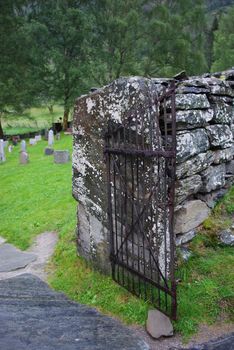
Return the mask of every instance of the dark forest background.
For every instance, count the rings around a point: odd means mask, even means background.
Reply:
[[[21,111],[30,106],[45,105],[52,109],[54,104],[58,102],[63,105],[64,112],[63,121],[66,129],[68,117],[76,97],[89,91],[91,86],[101,86],[121,76],[132,75],[143,75],[149,77],[170,77],[185,69],[188,75],[194,75],[231,68],[234,64],[234,0],[214,0],[210,1],[196,0],[93,0],[56,0],[52,1],[32,0],[5,0],[0,2],[0,133],[1,133],[1,116],[5,116],[13,110]]]

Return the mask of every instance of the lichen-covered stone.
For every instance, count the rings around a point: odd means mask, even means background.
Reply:
[[[229,147],[233,144],[233,138],[232,133],[229,126],[227,125],[222,124],[219,124],[215,125],[211,125],[206,127],[207,132],[211,146],[212,147],[228,148]]]
[[[176,188],[175,192],[176,198],[176,203],[177,205],[181,203],[188,197],[193,194],[197,193],[201,187],[202,185],[201,175],[193,175],[193,176],[185,178],[186,179],[178,180],[176,183]]]
[[[179,234],[186,233],[200,225],[205,219],[209,216],[210,210],[205,203],[200,200],[193,200],[186,202],[175,214],[175,225],[174,230],[175,234]]]
[[[234,113],[233,99],[232,98],[216,96],[211,96],[210,99],[214,112],[212,121],[216,123],[221,123],[230,124],[232,121]]]
[[[189,132],[178,132],[177,135],[177,162],[180,163],[200,153],[207,151],[209,146],[209,141],[208,136],[205,129],[197,129]]]
[[[197,193],[195,196],[196,198],[201,200],[205,202],[209,208],[213,209],[218,200],[219,200],[227,193],[228,189],[226,188],[221,188],[221,189],[213,191],[209,193]]]
[[[190,93],[188,94],[177,94],[176,97],[176,109],[188,110],[191,109],[205,109],[210,108],[210,104],[206,95],[205,94],[201,94],[199,95]]]
[[[180,245],[185,244],[191,241],[196,235],[196,230],[190,230],[189,232],[179,235],[176,236],[175,242],[176,246],[182,246]]]
[[[205,110],[191,110],[177,111],[176,115],[177,129],[194,128],[198,128],[196,127],[207,125],[208,122],[212,120],[213,116],[213,111],[212,109],[209,109]]]
[[[234,160],[230,160],[232,161],[226,163],[226,172],[227,174],[231,174],[234,175]]]
[[[185,177],[191,176],[200,172],[204,170],[214,162],[214,152],[210,151],[205,152],[207,153],[201,153],[183,163],[178,164],[176,168],[176,174],[178,179]]]
[[[233,159],[234,151],[232,147],[228,148],[222,149],[221,150],[217,150],[213,152],[214,159],[213,163],[216,164],[218,164],[224,162],[228,162],[232,160]]]
[[[200,192],[204,193],[208,193],[224,186],[225,184],[225,180],[226,168],[224,163],[221,164],[216,166],[211,166],[203,172],[201,173],[203,184],[203,185],[200,190]]]

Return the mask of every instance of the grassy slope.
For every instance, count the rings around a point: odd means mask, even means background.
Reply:
[[[47,142],[43,141],[36,146],[28,147],[30,158],[30,164],[23,166],[18,164],[18,148],[15,148],[12,154],[7,154],[7,163],[0,165],[0,191],[1,195],[0,208],[0,234],[19,247],[23,249],[27,248],[35,235],[47,230],[58,230],[60,238],[51,267],[54,272],[51,276],[50,281],[51,285],[58,290],[64,291],[73,299],[96,307],[108,314],[113,314],[128,323],[144,324],[149,305],[131,295],[115,283],[108,277],[104,276],[93,270],[80,258],[76,254],[75,234],[76,216],[76,204],[71,195],[71,163],[63,165],[57,165],[53,163],[53,157],[44,157],[43,152]],[[175,325],[176,329],[182,333],[186,339],[197,330],[199,323],[213,323],[221,317],[228,321],[232,318],[234,281],[233,270],[234,259],[233,248],[224,248],[217,244],[217,232],[222,226],[230,224],[230,218],[234,211],[234,187],[216,209],[212,217],[207,220],[201,233],[191,245],[194,255],[187,264],[181,264],[177,273],[181,281],[178,287],[178,320]],[[56,141],[55,149],[71,149],[71,137],[63,135],[61,141]]]
[[[20,115],[18,114],[10,114],[3,118],[3,128],[5,133],[9,135],[20,134],[40,130],[47,127],[51,126],[53,120],[55,123],[59,118],[63,116],[63,109],[61,106],[55,105],[53,114],[50,114],[48,108],[44,107],[32,108],[26,111]]]

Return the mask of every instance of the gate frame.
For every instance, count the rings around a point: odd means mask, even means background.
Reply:
[[[174,204],[175,188],[176,166],[176,119],[175,96],[175,90],[176,86],[173,80],[169,88],[165,88],[162,94],[155,99],[154,104],[156,111],[154,114],[158,130],[162,131],[159,125],[159,117],[163,117],[158,112],[158,108],[163,105],[163,114],[164,126],[167,130],[167,107],[166,104],[169,99],[171,102],[170,106],[171,126],[171,150],[166,150],[159,149],[157,150],[147,150],[125,149],[110,147],[110,137],[115,133],[119,132],[121,128],[124,129],[124,125],[118,125],[115,131],[110,132],[110,126],[108,126],[108,131],[105,135],[105,147],[104,152],[106,161],[107,175],[108,212],[108,221],[110,237],[110,257],[112,269],[112,277],[115,281],[135,294],[139,295],[125,286],[116,276],[116,267],[120,266],[130,272],[133,276],[137,276],[143,280],[151,285],[151,292],[154,285],[159,291],[159,304],[154,304],[155,307],[175,320],[177,308],[175,270],[175,240],[173,228],[174,224]],[[171,172],[170,176],[171,180],[170,187],[167,188],[170,190],[165,206],[169,210],[168,221],[168,227],[170,243],[170,280],[164,277],[156,261],[157,257],[155,257],[149,243],[149,250],[155,262],[160,278],[158,281],[164,280],[166,287],[161,285],[160,282],[154,281],[145,276],[138,271],[133,269],[128,265],[118,260],[118,253],[127,239],[131,234],[136,224],[141,218],[143,212],[146,208],[141,213],[137,215],[138,219],[132,226],[130,231],[126,235],[119,248],[115,251],[115,239],[118,235],[114,233],[113,212],[112,210],[114,205],[112,198],[112,183],[111,164],[116,162],[111,159],[115,155],[121,157],[120,155],[133,157],[135,155],[136,160],[141,156],[146,158],[171,159]],[[160,291],[164,292],[166,300],[168,295],[171,298],[170,311],[163,309],[160,303]],[[154,194],[156,186],[152,186],[150,197]],[[168,142],[167,137],[168,135],[166,130],[164,135],[166,135],[166,147]],[[165,230],[164,235],[165,240],[167,234]],[[148,203],[152,204],[149,197]],[[167,281],[171,285],[169,288]],[[116,170],[113,171],[116,175]],[[153,106],[149,106],[151,109]],[[143,244],[143,250],[145,249]]]

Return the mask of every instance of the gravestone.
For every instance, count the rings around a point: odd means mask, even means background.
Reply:
[[[13,147],[14,146],[10,145],[8,147],[8,152],[11,153],[13,149]]]
[[[52,155],[54,153],[54,149],[49,147],[46,147],[44,153],[46,155]]]
[[[57,133],[56,136],[56,140],[60,140],[61,136],[60,133]]]
[[[0,162],[5,162],[6,161],[4,149],[4,142],[1,138],[0,143]]]
[[[54,134],[53,130],[50,130],[48,136],[48,145],[51,146],[54,144]]]
[[[35,138],[30,138],[29,140],[29,144],[32,145],[36,145],[37,142],[36,142]]]
[[[42,137],[41,139],[41,135],[36,135],[35,138],[36,141],[41,141]]]
[[[19,160],[20,164],[28,164],[29,160],[29,157],[27,152],[25,151],[21,151],[20,154]]]
[[[23,140],[21,142],[21,152],[26,152],[26,142],[27,141]]]
[[[8,141],[4,141],[4,148],[7,147],[8,147]]]
[[[60,164],[67,163],[70,159],[69,151],[67,150],[59,150],[54,152],[54,162],[58,164]]]

